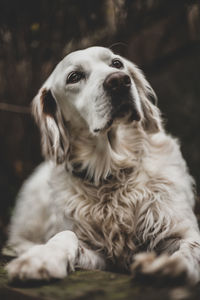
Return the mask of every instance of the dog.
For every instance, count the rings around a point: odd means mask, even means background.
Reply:
[[[160,276],[174,278],[184,276],[189,283],[196,284],[200,278],[200,235],[196,218],[193,209],[195,201],[194,182],[188,171],[186,164],[181,154],[178,140],[169,135],[165,132],[155,93],[143,74],[133,63],[103,47],[91,47],[70,53],[59,63],[39,91],[33,101],[33,113],[41,132],[43,153],[46,160],[42,163],[22,186],[11,221],[7,246],[17,256],[6,267],[10,280],[49,280],[54,278],[61,279],[78,267],[85,269],[109,269],[115,267],[120,270],[151,276]]]

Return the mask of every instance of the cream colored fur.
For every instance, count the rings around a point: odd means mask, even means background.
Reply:
[[[197,283],[200,278],[200,234],[193,210],[194,204],[193,179],[189,174],[184,160],[181,154],[178,141],[165,133],[162,124],[159,110],[150,100],[155,94],[142,73],[134,64],[104,48],[98,46],[72,53],[62,60],[43,86],[34,100],[33,107],[37,122],[41,130],[43,151],[47,160],[37,168],[33,174],[24,184],[19,194],[16,207],[11,221],[8,246],[19,256],[8,264],[7,268],[10,279],[38,279],[62,278],[77,267],[92,269],[96,268],[103,269],[113,265],[121,269],[131,270],[134,274],[138,272],[150,275],[185,276],[190,283]],[[112,109],[110,99],[102,86],[106,77],[117,71],[122,72],[131,77],[131,88],[130,92],[135,109],[140,116],[140,120],[130,120],[131,110],[122,118],[116,118],[110,122]],[[86,74],[79,82],[66,84],[67,76],[70,72],[77,69]],[[123,62],[123,69],[115,70],[110,61],[116,57]],[[55,101],[48,112],[48,101]]]

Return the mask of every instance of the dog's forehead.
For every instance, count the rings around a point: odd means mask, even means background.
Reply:
[[[91,63],[101,61],[106,61],[110,60],[110,59],[113,54],[113,52],[107,48],[101,47],[92,47],[82,50],[75,51],[69,54],[65,57],[63,61],[66,67],[71,65],[75,65],[80,64],[80,65],[84,63]]]

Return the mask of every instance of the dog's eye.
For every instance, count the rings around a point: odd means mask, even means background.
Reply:
[[[111,66],[115,68],[120,69],[124,67],[122,62],[118,59],[113,59],[111,65]]]
[[[72,72],[68,75],[66,83],[69,84],[77,83],[78,82],[83,78],[84,78],[84,74],[82,72],[74,71]]]

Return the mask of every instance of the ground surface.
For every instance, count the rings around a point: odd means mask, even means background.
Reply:
[[[21,285],[19,283],[14,285],[9,284],[4,267],[7,258],[3,257],[0,260],[0,299],[3,300],[18,299],[16,300],[41,299],[58,300],[62,299],[75,300],[101,300],[99,299],[108,300],[116,299],[153,300],[166,300],[170,299],[174,300],[189,299],[196,300],[200,299],[200,284],[192,288],[178,285],[174,282],[173,284],[162,283],[162,284],[155,281],[151,282],[148,280],[142,282],[137,280],[133,280],[130,275],[116,273],[97,271],[77,271],[69,276],[65,279],[60,281],[56,281],[49,283],[32,283]]]

